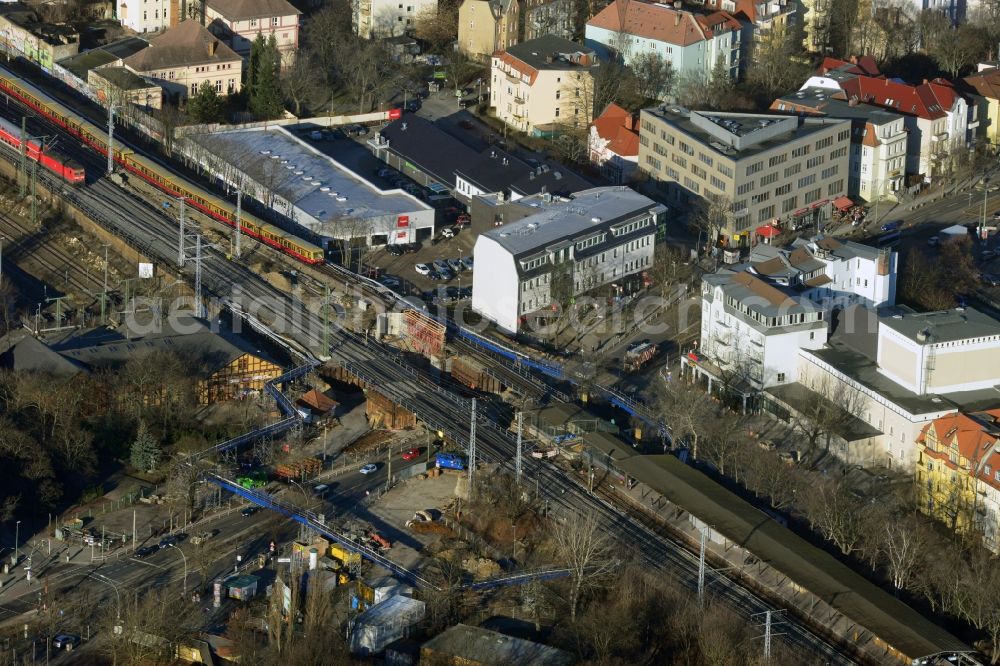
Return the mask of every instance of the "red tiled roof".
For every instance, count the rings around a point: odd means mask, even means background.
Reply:
[[[639,137],[636,120],[632,113],[612,102],[598,118],[594,120],[592,124],[600,137],[608,141],[607,149],[622,157],[638,155]]]
[[[609,5],[587,22],[587,25],[617,32],[622,31],[631,35],[675,45],[684,46],[712,39],[716,30],[739,30],[742,26],[730,13],[720,11],[704,16],[696,15],[689,11],[678,10],[671,6],[641,1],[629,1],[623,8],[621,0],[616,0],[613,4]]]
[[[759,296],[775,307],[790,307],[796,305],[795,301],[776,288],[768,284],[762,280],[747,272],[743,272],[733,276],[732,281],[745,287],[758,296]]]
[[[529,85],[533,85],[537,77],[538,70],[516,57],[505,51],[499,51],[494,54],[494,57],[499,58],[502,62],[507,64],[513,69],[519,73],[529,77]]]
[[[1000,470],[1000,454],[991,450],[997,440],[996,436],[986,432],[980,422],[966,414],[957,413],[939,418],[924,428],[924,433],[934,427],[938,445],[946,449],[951,446],[952,441],[957,442],[960,455],[968,460],[969,473],[982,463],[983,466],[989,465],[993,471]],[[933,451],[926,449],[927,454],[942,461],[949,467],[957,469],[957,465],[951,462],[947,451]],[[988,420],[1000,421],[1000,408],[978,413],[979,417]],[[995,476],[987,475],[984,468],[978,476],[992,486],[1000,488],[1000,484]]]
[[[863,56],[859,58],[854,57],[849,61],[831,57],[825,57],[817,70],[818,74],[825,75],[831,71],[838,70],[848,73],[872,77],[881,77],[882,75],[874,59],[870,56]]]
[[[939,78],[915,86],[900,82],[863,76],[841,82],[842,88],[849,98],[856,97],[859,101],[873,104],[899,112],[927,119],[938,119],[944,117],[952,107],[958,95],[951,83]]]

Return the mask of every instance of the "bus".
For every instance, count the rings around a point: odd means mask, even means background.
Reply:
[[[438,468],[446,469],[463,470],[466,468],[466,462],[463,456],[458,454],[446,453],[437,453],[435,457],[435,463]]]

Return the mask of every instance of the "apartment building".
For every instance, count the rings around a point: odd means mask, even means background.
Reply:
[[[995,552],[1000,551],[1000,408],[968,413],[956,413],[936,419],[924,428],[917,442],[917,457],[914,479],[919,509],[957,532],[965,533],[974,530],[980,534],[986,547]]]
[[[827,342],[830,315],[834,310],[856,305],[872,308],[895,304],[896,254],[888,250],[881,250],[854,242],[820,237],[812,240],[799,239],[788,248],[759,245],[752,250],[747,263],[722,269],[702,279],[702,312],[698,372],[712,381],[743,384],[754,391],[797,381],[800,349],[820,349]]]
[[[178,7],[177,0],[116,0],[116,16],[123,26],[138,33],[155,32],[164,30],[176,24],[178,20],[177,13]]]
[[[538,136],[551,135],[563,128],[586,128],[593,118],[594,88],[593,70],[600,64],[593,49],[550,35],[517,44],[493,55],[491,70],[491,105],[499,119],[514,129]]]
[[[591,164],[597,167],[608,180],[615,184],[623,184],[633,175],[637,166],[639,142],[638,124],[638,114],[632,113],[612,102],[591,124],[588,140],[588,150]]]
[[[717,11],[724,11],[739,18],[743,18],[750,23],[750,33],[760,36],[767,35],[774,31],[784,31],[795,25],[799,19],[796,3],[789,0],[705,0],[703,7]],[[746,38],[752,36],[745,33]]]
[[[464,0],[459,7],[458,38],[458,49],[470,57],[488,59],[495,53],[506,49],[520,42],[548,35],[569,39],[572,34],[575,8],[571,0]]]
[[[851,121],[851,138],[848,195],[870,201],[879,198],[892,198],[905,189],[908,133],[902,115],[872,105],[847,100],[843,93],[824,88],[806,88],[777,99],[771,104],[770,111],[846,119]]]
[[[585,41],[588,46],[599,51],[603,57],[619,57],[628,65],[638,56],[651,54],[670,64],[678,77],[686,76],[709,80],[718,62],[723,63],[730,78],[736,79],[742,66],[741,53],[741,39],[742,24],[728,12],[720,11],[704,14],[682,9],[680,1],[672,5],[642,0],[615,0],[586,23]]]
[[[888,79],[883,76],[858,73],[867,70],[853,63],[835,61],[825,63],[803,84],[802,89],[823,88],[841,91],[849,102],[867,103],[902,115],[908,136],[906,173],[929,183],[934,177],[946,174],[956,153],[967,146],[979,125],[977,106],[969,104],[950,82],[939,78],[914,85]]]
[[[828,218],[831,200],[847,194],[851,122],[840,119],[690,111],[677,106],[641,110],[639,168],[662,187],[669,201],[684,204],[709,199],[723,204],[728,213],[720,219],[719,237],[729,245],[747,245],[760,225],[806,226]]]
[[[400,2],[393,0],[355,0],[352,4],[353,9],[352,20],[354,30],[357,35],[367,39],[398,36],[413,30],[418,17],[426,12],[437,12],[437,0],[407,0]]]
[[[655,237],[659,226],[665,223],[666,207],[625,187],[602,187],[579,192],[568,198],[552,197],[548,194],[522,199],[517,205],[531,207],[535,212],[516,221],[506,223],[479,236],[474,247],[473,310],[508,331],[516,332],[528,325],[546,322],[550,316],[558,316],[573,298],[605,285],[613,285],[619,294],[630,280],[638,279],[653,266]]]
[[[188,19],[151,40],[148,47],[129,56],[117,63],[138,75],[155,81],[176,101],[196,93],[203,82],[208,82],[220,94],[231,94],[241,89],[243,59],[196,20]]]
[[[267,40],[273,35],[284,66],[291,64],[297,51],[299,42],[299,17],[301,12],[285,0],[208,0],[206,7],[206,18],[208,22],[208,29],[241,56],[246,57],[250,54],[252,42],[261,34]]]
[[[975,98],[980,123],[976,137],[996,146],[1000,143],[1000,68],[996,62],[979,64],[977,72],[964,78],[959,82],[963,90],[969,93],[969,98]]]

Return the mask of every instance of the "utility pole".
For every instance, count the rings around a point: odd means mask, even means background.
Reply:
[[[325,354],[329,353],[330,345],[330,300],[331,292],[329,286],[325,286],[325,297],[323,305],[323,335],[322,339],[323,343],[323,353]]]
[[[25,195],[26,181],[26,150],[27,144],[26,117],[22,116],[20,139],[19,162],[19,172],[18,176],[19,188],[19,196],[22,197]]]
[[[763,648],[764,661],[769,661],[771,656],[772,638],[777,635],[784,635],[779,633],[777,634],[772,630],[775,623],[773,620],[773,614],[783,613],[784,609],[770,610],[753,614],[749,617],[754,618],[763,616],[764,633],[761,637],[764,639]]]
[[[56,328],[61,327],[62,319],[62,301],[69,296],[60,296],[58,297],[50,297],[46,299],[46,302],[56,302]]]
[[[37,206],[36,193],[36,180],[37,162],[32,160],[31,165],[31,186],[30,190],[31,198],[31,212],[32,226],[38,228]]]
[[[194,307],[195,313],[195,317],[202,317],[202,257],[201,253],[202,249],[201,238],[200,234],[196,236],[195,259],[196,264],[195,275],[195,292],[194,296],[195,300]]]
[[[474,474],[476,466],[476,416],[477,400],[473,397],[472,402],[469,447],[469,467],[468,474],[470,497],[472,493],[474,481]]]
[[[186,219],[185,218],[186,211],[185,206],[185,198],[179,197],[180,209],[178,251],[178,267],[183,269],[185,261],[184,248]]]
[[[106,325],[106,308],[107,302],[108,280],[109,263],[108,262],[108,244],[104,244],[104,270],[103,289],[101,295],[101,319],[102,325]]]
[[[235,232],[236,236],[235,241],[235,258],[239,259],[241,256],[241,239],[242,233],[241,228],[242,212],[241,208],[242,196],[242,184],[237,192],[237,201],[235,225]]]
[[[113,173],[114,165],[114,105],[109,105],[108,114],[108,142],[107,165],[107,174],[109,175]]]
[[[515,471],[515,479],[518,485],[520,485],[522,473],[522,440],[523,418],[523,412],[518,410],[517,417],[517,431],[516,448]]]
[[[697,588],[699,605],[703,607],[704,605],[705,567],[705,559],[707,532],[704,526],[700,531],[700,544],[699,555],[698,578],[698,584]]]

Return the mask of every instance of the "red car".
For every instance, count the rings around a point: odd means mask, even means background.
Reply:
[[[402,459],[407,461],[415,459],[421,454],[421,449],[417,448],[412,448],[405,451],[402,455]]]

